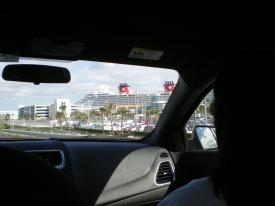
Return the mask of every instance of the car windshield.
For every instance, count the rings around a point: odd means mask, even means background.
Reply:
[[[178,74],[175,70],[147,67],[88,61],[66,61],[28,58],[20,58],[15,62],[0,62],[0,68],[1,74],[4,67],[9,64],[35,64],[61,66],[68,68],[71,74],[71,81],[66,84],[44,84],[36,85],[29,83],[4,81],[1,77],[0,84],[0,135],[2,139],[17,139],[40,138],[44,139],[55,138],[89,138],[140,139],[144,137],[154,129],[161,114],[178,81]]]

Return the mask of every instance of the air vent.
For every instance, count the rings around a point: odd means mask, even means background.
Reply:
[[[174,179],[174,173],[172,165],[170,161],[164,161],[159,164],[156,176],[156,184],[160,185],[163,184],[171,183]]]
[[[163,151],[160,155],[161,158],[167,158],[168,157],[168,153],[164,152]]]
[[[44,160],[45,160],[51,165],[58,169],[60,169],[64,168],[65,164],[64,158],[64,154],[62,150],[33,150],[29,151],[25,151],[30,154],[38,157]]]

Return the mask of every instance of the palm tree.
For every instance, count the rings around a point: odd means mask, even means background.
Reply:
[[[109,104],[106,108],[106,113],[108,117],[109,119],[110,117],[111,127],[111,134],[114,135],[113,124],[113,111],[115,107],[114,104],[110,103],[112,104]]]
[[[24,119],[27,121],[31,119],[29,118],[31,118],[29,114],[25,114],[24,117]]]
[[[66,119],[66,104],[62,102],[60,107],[58,108],[62,111],[60,112],[64,115],[59,116],[61,117],[60,121],[61,119],[61,128],[63,131],[63,124],[62,124],[64,119],[65,121]]]
[[[66,104],[64,103],[63,102],[59,108],[61,111],[61,112],[65,114],[66,110]]]
[[[28,114],[24,114],[23,117],[24,123],[26,120],[26,126],[27,128],[30,127],[30,123],[28,122],[31,118],[32,117]],[[28,125],[28,123],[29,123],[29,124]]]
[[[107,111],[106,107],[102,107],[101,106],[100,111],[102,122],[102,134],[104,134],[104,116],[105,116]]]
[[[6,114],[5,117],[5,119],[7,123],[7,126],[8,124],[10,129],[11,125],[11,115],[10,114]]]
[[[34,119],[34,120],[38,120],[39,119],[39,115],[35,114]]]
[[[123,122],[124,118],[128,116],[129,112],[129,110],[123,109],[119,109],[118,112],[119,115],[121,115],[121,136],[123,133]]]
[[[146,112],[146,115],[149,116],[150,119],[155,121],[156,123],[161,113],[161,110],[152,108],[148,108]]]
[[[102,116],[101,115],[99,111],[95,110],[90,110],[89,115],[89,116],[93,121],[97,123],[98,121],[98,117]]]
[[[62,124],[65,117],[64,113],[62,112],[58,112],[60,111],[56,112],[56,118],[61,126],[62,131],[63,129],[63,124]]]
[[[76,111],[72,113],[72,117],[76,120],[78,120],[79,124],[78,126],[79,128],[81,123],[85,123],[87,121],[88,117],[88,115],[87,114],[83,112]]]
[[[204,105],[200,104],[197,108],[196,111],[201,115],[199,116],[203,116],[204,112]]]
[[[8,122],[9,126],[10,124],[11,115],[10,114],[6,114],[5,116],[5,120]]]
[[[156,122],[158,117],[160,113],[160,111],[151,107],[149,107],[146,111],[146,115],[149,119],[150,121],[147,122],[147,129],[148,133],[150,129],[149,126],[149,122]]]

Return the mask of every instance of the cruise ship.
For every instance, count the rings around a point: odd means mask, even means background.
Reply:
[[[138,110],[142,115],[146,110],[148,108],[152,108],[158,110],[162,110],[166,104],[169,98],[175,87],[174,82],[170,81],[165,81],[163,91],[155,93],[143,93],[131,92],[130,87],[127,83],[120,83],[118,86],[118,94],[111,94],[108,92],[95,92],[87,94],[84,98],[77,102],[78,105],[83,105],[87,109],[98,109],[105,106],[112,104],[118,109],[122,108],[131,110],[132,109]]]

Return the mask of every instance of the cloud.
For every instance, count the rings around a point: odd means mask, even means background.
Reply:
[[[56,66],[65,66],[71,71],[71,82],[68,84],[46,84],[34,85],[30,83],[9,82],[1,79],[0,82],[0,110],[17,110],[18,105],[43,104],[51,104],[55,98],[69,98],[74,103],[84,97],[88,93],[99,90],[104,85],[109,88],[113,93],[118,91],[117,87],[119,83],[128,83],[132,89],[142,92],[156,92],[162,90],[163,83],[167,80],[177,82],[178,78],[177,71],[172,70],[137,66],[107,63],[84,61],[67,62],[53,61],[39,61],[32,59],[24,59],[19,62],[24,63],[48,64]],[[0,73],[6,64],[7,63],[0,63]]]

